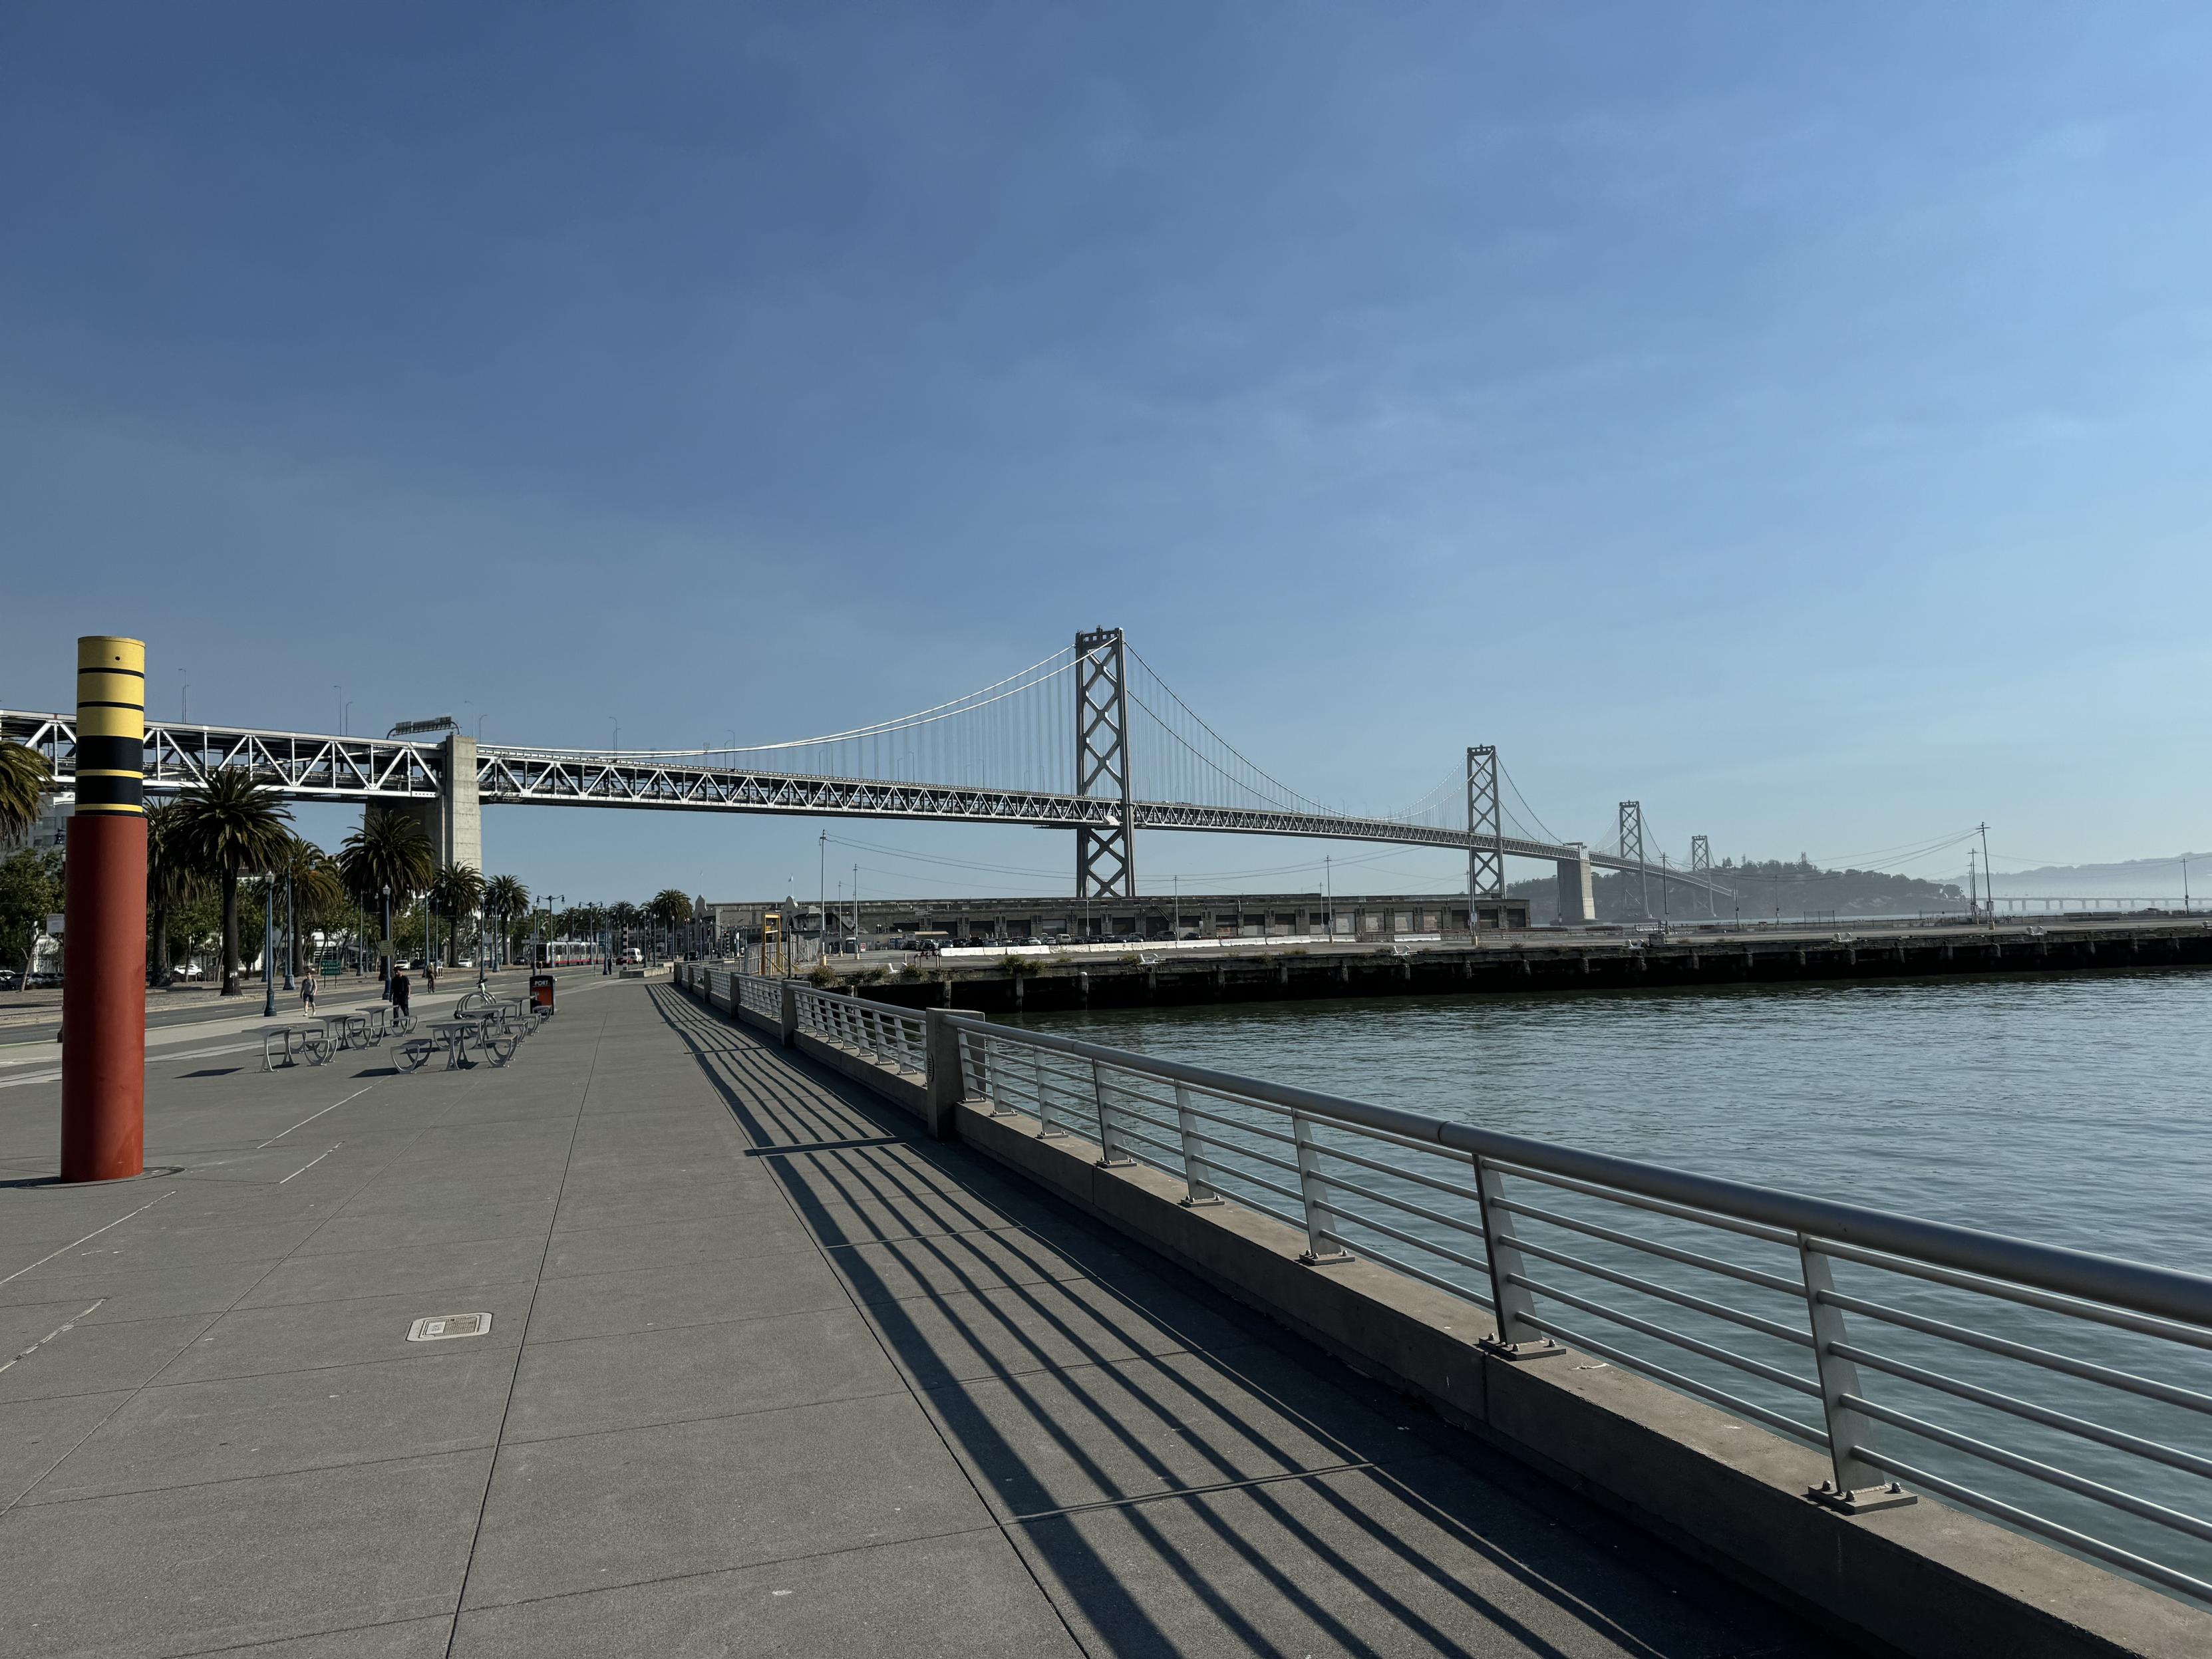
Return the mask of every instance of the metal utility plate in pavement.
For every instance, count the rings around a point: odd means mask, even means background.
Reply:
[[[425,1317],[416,1320],[409,1329],[407,1340],[411,1342],[447,1340],[488,1334],[491,1328],[492,1316],[488,1312],[471,1313]]]

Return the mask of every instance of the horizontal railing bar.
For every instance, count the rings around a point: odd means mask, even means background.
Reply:
[[[2212,1329],[2212,1278],[1628,1159],[1286,1085],[1273,1084],[1178,1061],[1143,1056],[1045,1033],[1024,1030],[1014,1041],[1357,1127],[1378,1128],[1461,1151],[1760,1223],[1846,1245],[1901,1256]],[[945,1015],[956,1027],[990,1029],[966,1015]]]
[[[2212,1414],[2212,1396],[2184,1388],[1916,1314],[1845,1293],[1830,1291],[1820,1292],[1821,1303],[1909,1329],[2189,1410]]]
[[[2190,1474],[2212,1478],[2212,1458],[2207,1458],[1958,1379],[1844,1342],[1831,1343],[1829,1352],[1856,1363],[1914,1383],[2145,1458]]]
[[[1127,1142],[1156,1148],[1165,1157],[1177,1158],[1181,1158],[1182,1147],[1163,1142],[1139,1132],[1131,1130],[1118,1123],[1112,1126],[1116,1151],[1121,1150]]]
[[[1874,1402],[1853,1393],[1840,1395],[1840,1402],[1863,1415],[2013,1471],[2202,1540],[2212,1540],[2212,1522],[2194,1516],[1996,1445],[1894,1407]]]
[[[1449,1217],[1404,1200],[1373,1190],[1322,1170],[1316,1175],[1316,1179],[1329,1188],[1354,1194],[1437,1224],[1455,1232],[1476,1238],[1483,1237],[1482,1229],[1478,1225],[1461,1218]]]
[[[2212,1601],[2212,1583],[1938,1475],[1872,1447],[1859,1446],[1854,1451],[1862,1462],[1933,1494],[1967,1506],[2146,1578],[2206,1601]]]
[[[1644,1237],[1510,1199],[1496,1200],[1497,1206],[1525,1217],[1770,1290],[1802,1302],[1805,1294],[1802,1282]]]
[[[1724,1364],[1816,1399],[1821,1397],[1819,1384],[1778,1367],[1584,1297],[1516,1273],[1507,1275],[1508,1280],[1538,1294]]]
[[[1712,1403],[1824,1449],[1830,1443],[1825,1431],[1702,1381],[1564,1326],[1540,1312],[1519,1312],[1516,1316],[1537,1329],[1571,1346],[1599,1356]]]
[[[1793,1231],[1743,1221],[1721,1213],[1650,1198],[1624,1190],[1550,1173],[1527,1166],[1500,1161],[1495,1165],[1507,1173],[1565,1190],[1577,1192],[1613,1202],[1794,1248],[1797,1237]]]
[[[1486,1275],[1488,1269],[1486,1259],[1472,1256],[1419,1237],[1367,1216],[1339,1211],[1334,1212],[1340,1222],[1379,1233],[1453,1262],[1476,1273]]]
[[[1295,1145],[1295,1137],[1289,1133],[1272,1129],[1262,1125],[1252,1124],[1209,1109],[1192,1101],[1181,1109],[1188,1109],[1194,1118],[1217,1123],[1244,1133],[1249,1133],[1287,1145]]]
[[[1513,1246],[1522,1252],[1641,1293],[1809,1349],[1814,1346],[1809,1333],[1619,1270],[1538,1244],[1516,1235]]]
[[[1361,1243],[1355,1243],[1331,1232],[1323,1236],[1362,1259],[1379,1262],[1486,1311],[1494,1312],[1494,1304],[1490,1297],[1479,1290],[1457,1285],[1437,1274],[1427,1271],[1392,1255]]]
[[[1250,1183],[1303,1206],[1304,1195],[1301,1191],[1285,1188],[1233,1167],[1218,1163],[1201,1155],[1193,1155],[1188,1161],[1201,1168],[1231,1179]],[[1238,1197],[1235,1193],[1230,1193],[1224,1196]],[[1304,1227],[1303,1219],[1296,1224]]]
[[[1814,1241],[1821,1253],[1930,1282],[2212,1351],[2212,1330],[2200,1330],[2193,1325],[2100,1305],[2075,1296],[2051,1293],[1974,1273],[1958,1272],[1882,1251],[1863,1249],[1823,1239]]]
[[[1460,1197],[1479,1206],[1481,1200],[1479,1188],[1449,1182],[1324,1144],[1316,1143],[1315,1150],[1326,1158],[1337,1159]],[[1455,1167],[1465,1167],[1464,1161],[1454,1157],[1449,1159]],[[1435,1149],[1425,1149],[1433,1153]]]
[[[1268,1167],[1295,1176],[1300,1173],[1295,1161],[1276,1158],[1272,1154],[1222,1141],[1216,1138],[1194,1133],[1191,1137],[1193,1143],[1201,1147],[1217,1149],[1224,1153],[1250,1159]]]

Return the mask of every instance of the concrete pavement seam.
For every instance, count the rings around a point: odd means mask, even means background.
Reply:
[[[450,1659],[483,1528],[523,1358],[528,1344],[530,1322],[534,1312],[536,1296],[544,1283],[560,1207],[573,1164],[575,1145],[586,1111],[605,1036],[607,1017],[603,1013],[601,1030],[594,1042],[591,1063],[578,1094],[561,1180],[554,1196],[554,1214],[547,1222],[545,1242],[522,1318],[521,1339],[517,1344],[507,1394],[486,1470],[485,1481],[454,1601],[453,1625],[449,1627],[446,1652]]]

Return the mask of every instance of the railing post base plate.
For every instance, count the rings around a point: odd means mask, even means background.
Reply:
[[[1297,1259],[1301,1264],[1314,1267],[1333,1266],[1348,1262],[1354,1259],[1351,1252],[1343,1249],[1324,1253],[1316,1253],[1310,1250],[1301,1252]]]
[[[1517,1363],[1547,1358],[1565,1354],[1568,1350],[1547,1338],[1521,1343],[1506,1343],[1493,1335],[1480,1341],[1477,1346],[1485,1354]]]
[[[1842,1514],[1855,1515],[1911,1505],[1917,1503],[1917,1497],[1893,1485],[1838,1492],[1830,1483],[1825,1482],[1818,1486],[1807,1489],[1807,1499]]]

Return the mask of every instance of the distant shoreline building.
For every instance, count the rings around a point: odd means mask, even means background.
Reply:
[[[859,901],[858,935],[863,941],[930,933],[953,938],[1036,938],[1048,941],[1112,938],[1254,938],[1316,936],[1382,944],[1405,936],[1468,933],[1470,905],[1465,894],[1340,896],[1301,894],[1153,895],[1139,898],[1085,901],[1067,896],[1011,898],[863,898]],[[819,930],[817,898],[712,902],[706,905],[718,933],[757,941],[765,914],[788,910],[785,928],[793,936],[815,937]],[[1522,930],[1531,925],[1526,898],[1483,899],[1474,906],[1476,926],[1484,930]],[[854,937],[854,901],[831,902],[828,933],[833,947]]]

